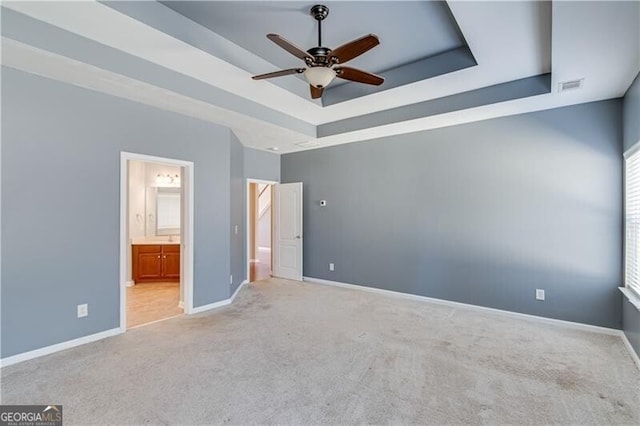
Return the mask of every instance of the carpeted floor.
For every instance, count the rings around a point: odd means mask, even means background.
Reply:
[[[640,374],[620,338],[494,314],[312,284],[273,279],[244,287],[232,307],[195,316],[184,316],[128,331],[123,335],[2,369],[2,404],[63,404],[65,424],[250,424],[261,423],[302,424],[400,423],[441,424],[481,423],[498,424],[640,424]]]

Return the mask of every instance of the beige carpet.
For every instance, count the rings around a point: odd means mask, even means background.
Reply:
[[[354,423],[399,424],[640,424],[640,374],[620,338],[466,309],[393,298],[357,291],[273,279],[245,287],[232,307],[196,316],[184,316],[132,330],[126,334],[2,369],[2,404],[64,404],[65,424],[265,424],[350,424]]]

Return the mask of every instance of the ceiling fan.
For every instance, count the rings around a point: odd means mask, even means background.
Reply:
[[[381,43],[376,35],[370,34],[344,44],[333,50],[322,46],[322,31],[321,22],[328,16],[329,8],[323,5],[316,5],[311,8],[310,13],[318,22],[318,46],[305,51],[299,48],[277,34],[267,34],[268,38],[282,48],[305,62],[307,68],[294,68],[253,76],[253,80],[258,80],[295,74],[303,74],[309,83],[312,98],[316,99],[321,97],[325,88],[332,82],[335,77],[356,82],[374,85],[380,85],[385,81],[382,77],[356,68],[341,66],[346,62],[359,56]]]

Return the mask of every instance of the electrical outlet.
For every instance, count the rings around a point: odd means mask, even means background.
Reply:
[[[88,316],[88,304],[79,304],[81,305],[77,305],[77,317],[80,318]]]
[[[536,300],[544,301],[545,299],[545,290],[543,289],[536,289]]]
[[[237,236],[239,228],[238,225],[235,225],[234,227],[234,231]]]
[[[233,277],[234,276],[230,275],[230,284],[233,284]]]
[[[335,270],[334,263],[329,263],[329,271],[333,271]]]

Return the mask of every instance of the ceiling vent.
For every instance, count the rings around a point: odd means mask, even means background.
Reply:
[[[568,81],[567,81],[559,83],[559,92],[562,92],[574,90],[582,88],[584,80],[584,78],[581,79]]]

